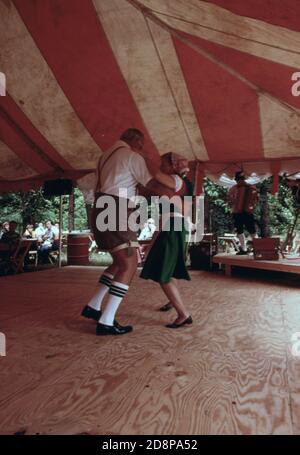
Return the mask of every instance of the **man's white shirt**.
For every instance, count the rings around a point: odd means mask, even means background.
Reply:
[[[113,146],[103,154],[98,165],[98,174],[100,166],[100,187],[96,188],[96,192],[100,191],[104,193],[122,197],[126,197],[129,199],[136,195],[136,189],[138,184],[145,186],[153,177],[149,172],[144,159],[142,156],[132,150],[126,142],[119,140]],[[117,148],[121,149],[113,153]],[[107,162],[104,161],[108,158]],[[113,154],[109,157],[112,152]]]

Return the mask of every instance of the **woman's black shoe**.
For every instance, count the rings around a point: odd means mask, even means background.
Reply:
[[[104,324],[98,323],[96,329],[96,334],[97,336],[114,335],[120,335],[131,332],[134,328],[131,326],[124,326],[124,327],[118,324],[113,326],[106,325]]]
[[[166,327],[169,328],[176,329],[183,326],[184,325],[188,324],[192,324],[193,322],[193,320],[191,316],[190,316],[187,318],[182,322],[178,324],[174,323],[170,324],[167,324]]]
[[[173,304],[172,306],[171,302],[168,302],[168,303],[159,308],[159,311],[165,312],[171,310],[173,308]]]

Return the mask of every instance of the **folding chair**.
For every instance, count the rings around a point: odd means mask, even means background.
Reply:
[[[10,257],[8,265],[9,270],[11,270],[14,274],[19,273],[23,271],[24,263],[25,258],[29,251],[31,247],[33,242],[31,240],[25,239],[21,239],[16,249],[11,257]]]
[[[38,251],[36,250],[29,250],[28,254],[29,258],[29,260],[33,260],[34,262],[34,266],[37,267],[38,263]]]

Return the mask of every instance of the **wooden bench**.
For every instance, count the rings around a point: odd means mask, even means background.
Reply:
[[[251,256],[244,256],[230,255],[222,253],[223,254],[218,254],[213,257],[213,263],[225,266],[225,274],[229,276],[231,275],[232,269],[233,266],[257,269],[300,274],[300,258],[288,259],[280,259],[277,261],[256,260]]]

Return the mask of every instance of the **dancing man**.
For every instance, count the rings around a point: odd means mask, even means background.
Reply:
[[[128,218],[130,214],[130,209],[122,213],[122,220],[118,219],[119,207],[128,207],[128,200],[136,195],[137,184],[140,184],[147,188],[152,188],[153,179],[171,189],[175,188],[174,179],[158,170],[154,177],[149,172],[144,159],[141,154],[144,146],[144,136],[142,132],[136,129],[130,128],[123,133],[118,141],[107,151],[103,154],[99,161],[97,171],[97,180],[93,218],[93,227],[95,239],[99,249],[109,251],[113,259],[113,264],[107,268],[100,278],[95,294],[82,311],[82,316],[97,320],[96,335],[121,335],[132,331],[132,326],[121,326],[115,319],[116,313],[129,288],[131,282],[137,268],[137,250],[138,244],[136,232],[131,230],[128,224]],[[100,204],[96,204],[99,199],[108,196],[114,200],[116,210],[116,228],[103,231],[97,229],[96,222],[97,218],[107,208],[98,208]],[[102,312],[102,305],[104,298],[108,293],[108,299],[104,310]],[[119,224],[121,220],[123,226],[121,231]],[[127,227],[124,231],[124,222]]]

